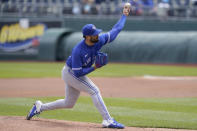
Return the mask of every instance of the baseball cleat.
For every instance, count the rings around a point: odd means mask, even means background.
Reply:
[[[38,115],[41,113],[41,108],[42,102],[40,101],[36,101],[31,109],[28,114],[26,118],[28,120],[30,120],[33,116]]]
[[[124,129],[124,125],[120,123],[119,123],[115,120],[113,119],[109,119],[111,120],[103,120],[102,124],[103,126],[103,128],[111,128]]]

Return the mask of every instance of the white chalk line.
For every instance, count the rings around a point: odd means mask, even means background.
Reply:
[[[188,76],[184,77],[177,77],[163,76],[156,76],[148,75],[144,75],[143,78],[153,80],[197,80],[197,77],[192,77]]]

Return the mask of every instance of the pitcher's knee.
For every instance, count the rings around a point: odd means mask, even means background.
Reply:
[[[90,95],[93,95],[101,93],[100,92],[99,87],[98,89],[95,85],[95,87],[92,87],[91,90]]]
[[[74,104],[68,104],[68,106],[67,104],[65,108],[73,108],[74,106]]]
[[[75,103],[76,102],[72,101],[65,100],[64,108],[73,108],[75,104]]]

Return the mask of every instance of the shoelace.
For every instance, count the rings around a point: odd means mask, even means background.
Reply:
[[[40,112],[37,112],[37,110],[35,110],[34,113],[37,117],[40,115]]]
[[[114,120],[113,123],[116,125],[118,125],[117,121]]]
[[[113,119],[112,120],[112,124],[117,125],[118,125],[117,121]]]

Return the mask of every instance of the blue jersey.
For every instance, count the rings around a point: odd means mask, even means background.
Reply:
[[[97,53],[101,48],[101,47],[107,43],[109,39],[109,33],[107,34],[103,34],[99,36],[99,42],[96,43],[92,46],[88,46],[85,42],[85,40],[83,40],[76,45],[73,49],[72,51],[72,55],[67,59],[67,65],[74,71],[80,70],[84,68],[88,68],[92,66],[93,65],[95,60],[95,55],[96,57]]]
[[[72,69],[75,75],[76,76],[78,77],[83,76],[93,71],[95,69],[91,66],[93,65],[95,61],[95,57],[103,45],[112,41],[116,38],[118,34],[122,29],[124,26],[126,20],[126,16],[124,15],[123,14],[121,18],[118,22],[108,33],[103,34],[99,35],[99,41],[92,46],[88,46],[85,42],[85,39],[80,42],[73,48],[71,56],[69,56],[66,62],[68,66]]]

